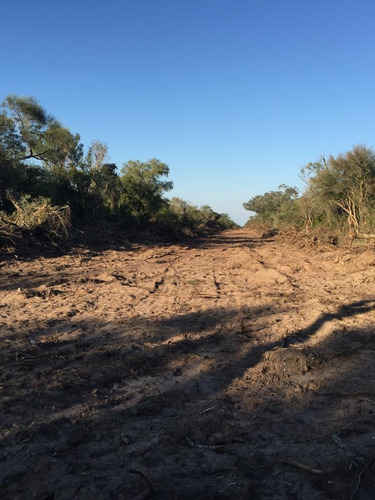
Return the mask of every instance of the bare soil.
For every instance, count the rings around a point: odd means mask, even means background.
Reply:
[[[278,236],[266,239],[249,230],[235,230],[189,245],[139,245],[126,249],[91,251],[82,247],[64,256],[6,260],[0,264],[1,448],[0,498],[8,499],[244,499],[375,499],[375,375],[374,352],[375,288],[375,251],[299,248]]]

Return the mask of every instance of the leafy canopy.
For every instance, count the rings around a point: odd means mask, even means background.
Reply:
[[[173,183],[166,180],[169,173],[169,167],[164,163],[157,159],[151,159],[147,162],[133,161],[129,161],[123,165],[121,179],[123,191],[123,200],[132,215],[140,222],[149,219],[167,203],[163,196],[165,192],[170,191],[173,187]]]
[[[256,217],[251,218],[255,219],[259,222],[266,223],[277,226],[284,222],[290,222],[291,219],[296,207],[296,200],[298,196],[298,190],[294,187],[290,187],[282,184],[277,191],[269,191],[262,195],[258,195],[252,198],[247,202],[242,205],[245,209],[256,213]]]

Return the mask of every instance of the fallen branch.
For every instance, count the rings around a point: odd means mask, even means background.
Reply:
[[[204,410],[199,414],[202,415],[216,408],[217,406],[217,404]]]
[[[363,239],[375,239],[375,234],[358,233],[356,234],[351,236],[351,238],[356,239],[354,238]]]
[[[193,448],[206,449],[214,450],[218,450],[220,446],[221,445],[206,445],[196,442],[192,441],[187,435],[186,438],[185,438],[188,445]]]
[[[354,234],[350,234],[349,237],[349,247],[351,250],[354,240],[357,239],[364,239],[366,240],[371,239],[375,239],[375,234],[360,233],[356,233]]]

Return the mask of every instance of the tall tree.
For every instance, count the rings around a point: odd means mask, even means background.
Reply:
[[[22,97],[10,94],[2,103],[2,122],[7,124],[7,141],[19,161],[33,160],[40,161],[47,167],[51,169],[56,167],[65,168],[80,159],[82,154],[82,146],[79,142],[80,136],[72,133],[46,112],[44,108],[32,97]]]
[[[147,162],[133,161],[129,161],[123,165],[121,179],[123,194],[123,202],[131,215],[134,216],[138,224],[150,221],[155,214],[167,203],[163,195],[173,188],[173,183],[165,179],[169,173],[169,167],[164,163],[156,159],[151,159]]]
[[[12,158],[13,164],[17,164],[19,171],[18,178],[36,176],[43,177],[44,182],[40,184],[40,194],[50,196],[55,204],[64,204],[73,198],[74,188],[72,181],[75,171],[82,164],[83,152],[83,146],[80,142],[80,136],[72,133],[46,112],[44,108],[32,97],[22,97],[10,94],[2,103],[2,112],[0,116],[0,145],[2,157]],[[17,190],[17,182],[12,185]]]
[[[369,223],[374,210],[375,196],[375,154],[373,150],[364,146],[357,146],[345,154],[340,154],[336,157],[330,156],[327,161],[324,157],[318,162],[310,164],[303,170],[309,174],[308,187],[308,192],[325,210],[327,215],[338,222],[345,216],[349,230],[354,233],[365,230]]]
[[[115,164],[106,162],[108,153],[108,149],[107,145],[99,141],[94,141],[89,148],[85,158],[83,168],[85,183],[81,188],[82,192],[86,198],[87,208],[87,213],[95,216],[102,215],[109,212],[113,214],[119,206],[121,191],[121,183],[117,171],[117,167]]]
[[[29,163],[25,166],[24,162],[22,159],[25,153],[25,146],[15,123],[5,112],[0,112],[0,210],[11,210],[13,206],[9,201],[6,193],[11,190],[18,192],[26,192],[38,194],[38,186],[43,176],[43,171],[39,166],[34,166]]]

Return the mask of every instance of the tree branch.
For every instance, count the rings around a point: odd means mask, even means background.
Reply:
[[[21,161],[27,160],[33,158],[39,160],[43,160],[43,155],[53,150],[51,149],[49,149],[40,153],[35,153],[35,154],[31,152],[30,154],[20,158],[20,162]]]

